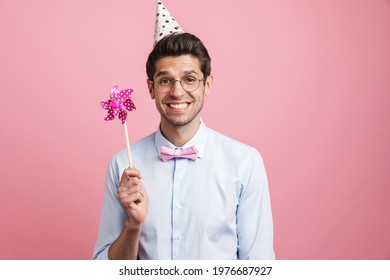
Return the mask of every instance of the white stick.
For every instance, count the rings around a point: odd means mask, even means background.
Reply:
[[[128,157],[130,169],[131,168],[133,167],[131,154],[129,138],[128,135],[127,122],[125,121],[123,125],[124,126],[126,142],[127,146]]]

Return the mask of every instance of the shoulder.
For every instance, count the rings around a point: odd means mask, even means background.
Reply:
[[[257,149],[249,145],[216,131],[212,129],[208,128],[209,132],[209,145],[223,153],[226,157],[227,156],[243,159],[246,158],[251,159],[255,158],[262,161],[262,157]]]
[[[266,180],[266,175],[264,162],[262,156],[256,148],[218,132],[210,129],[207,146],[208,154],[212,162],[218,162],[218,168],[225,168],[228,170],[228,174],[236,174],[245,187],[251,179],[260,182]]]

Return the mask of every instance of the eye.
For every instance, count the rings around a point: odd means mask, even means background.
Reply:
[[[162,79],[158,80],[158,84],[164,86],[172,84],[172,79],[168,78],[160,78]]]
[[[195,77],[191,76],[187,76],[182,80],[187,84],[193,84],[198,81],[197,80]]]

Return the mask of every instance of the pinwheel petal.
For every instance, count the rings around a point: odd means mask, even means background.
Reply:
[[[112,100],[113,100],[117,98],[117,95],[121,92],[117,89],[119,88],[118,85],[116,85],[111,89],[110,98]]]
[[[119,86],[118,85],[114,85],[112,89],[111,88],[111,93],[114,93],[118,91]]]
[[[118,117],[122,122],[123,125],[127,117],[127,112],[125,110],[121,110],[119,113]]]
[[[123,104],[128,111],[132,111],[132,110],[136,109],[136,108],[132,100],[130,99],[126,99],[124,103]]]
[[[119,92],[121,93],[119,95],[122,101],[127,100],[125,99],[130,99],[131,97],[131,93],[134,91],[131,89],[125,89]]]
[[[104,120],[109,121],[113,120],[115,117],[113,109],[109,109],[108,113],[107,114],[106,118],[104,118]]]
[[[110,109],[112,101],[110,100],[109,100],[105,102],[103,101],[100,103],[102,108],[104,109],[108,109],[106,110]]]
[[[115,116],[119,115],[117,114],[122,110],[119,108],[112,108],[113,112],[113,115]]]

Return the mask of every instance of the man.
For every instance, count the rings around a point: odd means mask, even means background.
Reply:
[[[262,158],[255,149],[209,129],[201,119],[200,114],[205,98],[210,92],[213,80],[208,51],[197,37],[188,33],[174,33],[163,38],[156,43],[147,61],[148,89],[161,116],[160,125],[157,131],[132,145],[132,157],[137,168],[129,168],[125,149],[114,156],[109,167],[107,175],[98,237],[94,253],[94,259],[273,259],[273,229],[271,207],[267,180]]]

